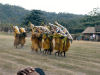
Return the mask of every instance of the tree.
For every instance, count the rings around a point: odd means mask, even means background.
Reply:
[[[100,8],[93,8],[93,10],[88,13],[89,14],[87,15],[94,16],[100,15]]]
[[[29,22],[33,23],[35,25],[40,25],[46,22],[46,20],[44,14],[43,15],[42,11],[38,10],[32,10],[30,14],[28,16],[27,14],[27,18],[26,16],[23,23],[24,25],[28,25]]]
[[[84,17],[81,21],[81,22],[85,27],[90,26],[100,25],[100,8],[94,8],[93,10],[89,12],[89,14]]]
[[[4,24],[8,23],[16,25],[17,24],[21,24],[23,20],[23,19],[25,16],[26,15],[30,13],[30,11],[29,10],[25,10],[25,9],[18,6],[11,5],[5,4],[5,5],[0,3],[0,22],[2,23],[6,23]]]

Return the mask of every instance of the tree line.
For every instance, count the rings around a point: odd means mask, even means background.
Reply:
[[[50,22],[51,23],[55,23],[53,22],[57,21],[62,25],[68,29],[70,33],[74,34],[75,33],[81,33],[86,27],[91,26],[100,25],[100,13],[99,9],[100,10],[99,8],[95,8],[86,15],[80,15],[69,13],[61,13],[63,12],[57,13],[53,12],[49,12],[38,10],[32,10],[30,11],[18,6],[9,5],[5,4],[7,5],[0,4],[0,27],[4,27],[2,28],[12,25],[17,25],[25,27],[29,27],[29,24],[27,23],[31,22],[35,25],[46,25]]]

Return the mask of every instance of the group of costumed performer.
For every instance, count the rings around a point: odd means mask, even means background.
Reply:
[[[56,50],[55,55],[58,54],[58,56],[65,56],[66,52],[66,50],[67,52],[70,46],[70,42],[71,43],[73,39],[71,35],[68,31],[67,28],[64,27],[57,22],[55,22],[55,24],[48,23],[50,24],[43,26],[34,26],[34,25],[30,23],[30,24],[32,31],[32,38],[31,36],[32,43],[32,47],[31,45],[32,50],[38,51],[40,48],[40,50],[43,49],[43,52],[46,54],[52,54],[50,53],[54,51],[55,50]]]
[[[25,28],[21,27],[22,28],[18,28],[18,26],[13,26],[14,34],[15,35],[14,38],[15,36],[14,42],[14,46],[17,48],[18,45],[22,45],[20,46],[23,47],[25,43],[26,39],[25,41],[26,35],[26,33]]]

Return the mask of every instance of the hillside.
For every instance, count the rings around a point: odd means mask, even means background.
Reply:
[[[80,32],[83,30],[84,30],[84,28],[80,22],[80,21],[84,16],[85,15],[80,15],[68,13],[58,13],[58,14],[54,12],[49,12],[38,10],[32,10],[29,15],[26,15],[28,16],[24,18],[23,25],[27,26],[29,22],[33,23],[35,25],[41,25],[43,23],[47,24],[51,22],[51,23],[55,23],[53,22],[57,21],[62,25],[68,29],[71,33],[73,33],[77,32],[75,33]]]
[[[3,24],[3,23],[6,24],[4,23],[11,24],[22,24],[20,23],[24,20],[23,19],[29,12],[30,11],[26,10],[25,9],[18,6],[7,5],[6,3],[6,5],[0,4],[0,23]]]
[[[75,33],[76,32],[77,33],[83,31],[84,29],[83,25],[80,23],[80,20],[85,16],[83,15],[74,14],[68,13],[57,13],[59,14],[53,13],[48,13],[47,12],[46,17],[48,20],[48,21],[52,23],[53,22],[54,24],[54,21],[57,21],[62,25],[68,29],[71,33]]]
[[[31,21],[33,21],[32,17],[33,18],[35,19],[33,23],[35,23],[36,26],[37,24],[40,25],[41,21],[42,23],[41,19],[44,18],[46,19],[44,20],[47,25],[49,22],[54,23],[54,21],[57,21],[64,26],[72,33],[78,33],[84,30],[84,28],[80,22],[80,21],[84,16],[85,15],[80,15],[68,13],[58,13],[58,14],[54,12],[48,12],[39,10],[39,13],[40,12],[44,14],[40,15],[36,15],[35,13],[35,17],[34,15],[33,17],[34,11],[38,11],[38,10],[34,10],[30,11],[18,6],[9,5],[5,4],[7,5],[0,4],[0,26],[7,26],[12,24],[15,25],[27,25],[31,19]],[[41,17],[39,20],[39,16],[41,16]]]

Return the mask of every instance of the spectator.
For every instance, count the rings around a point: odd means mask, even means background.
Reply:
[[[17,75],[45,75],[44,71],[42,69],[38,68],[35,68],[29,67],[27,68],[26,68],[17,72]]]

